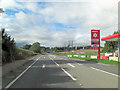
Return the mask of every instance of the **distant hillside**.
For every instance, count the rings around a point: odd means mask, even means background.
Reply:
[[[26,42],[22,42],[20,43],[16,43],[17,48],[18,47],[22,47],[24,45],[29,44]]]

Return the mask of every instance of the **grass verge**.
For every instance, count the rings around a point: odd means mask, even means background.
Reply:
[[[120,62],[111,60],[98,59],[85,58],[80,57],[76,57],[72,56],[74,57],[69,57],[71,58],[83,60],[97,63],[100,63],[113,65],[120,65]],[[55,54],[53,55],[58,55],[62,56],[73,55],[71,54]]]
[[[31,60],[35,60],[40,56],[42,55],[40,54],[35,56],[30,60],[29,60],[23,64],[19,66],[18,66],[15,68],[11,70],[7,73],[6,72],[3,76],[2,74],[2,78],[6,78],[6,77],[11,75],[15,73],[15,72],[19,70],[24,66],[28,64]]]

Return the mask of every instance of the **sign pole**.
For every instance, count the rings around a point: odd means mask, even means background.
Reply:
[[[100,30],[98,31],[99,33],[99,42],[98,53],[98,59],[100,59]]]

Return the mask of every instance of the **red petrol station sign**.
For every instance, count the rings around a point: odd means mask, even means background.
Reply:
[[[98,59],[100,59],[100,30],[91,30],[91,49],[98,49]]]

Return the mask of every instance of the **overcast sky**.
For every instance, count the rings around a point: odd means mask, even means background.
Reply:
[[[118,1],[120,0],[71,0],[67,1],[63,0],[49,0],[49,2],[46,0],[35,0],[29,0],[28,2],[24,2],[27,0],[1,0],[0,3],[0,7],[4,8],[5,13],[0,16],[0,28],[5,28],[7,32],[10,35],[14,38],[17,43],[23,43],[23,42],[32,44],[33,43],[37,41],[41,43],[41,45],[54,47],[55,46],[63,46],[68,44],[68,41],[72,41],[73,39],[74,45],[90,45],[91,36],[90,33],[91,29],[100,29],[101,31],[101,37],[107,36],[118,30]],[[101,42],[102,47],[104,43],[103,41],[102,41]]]

